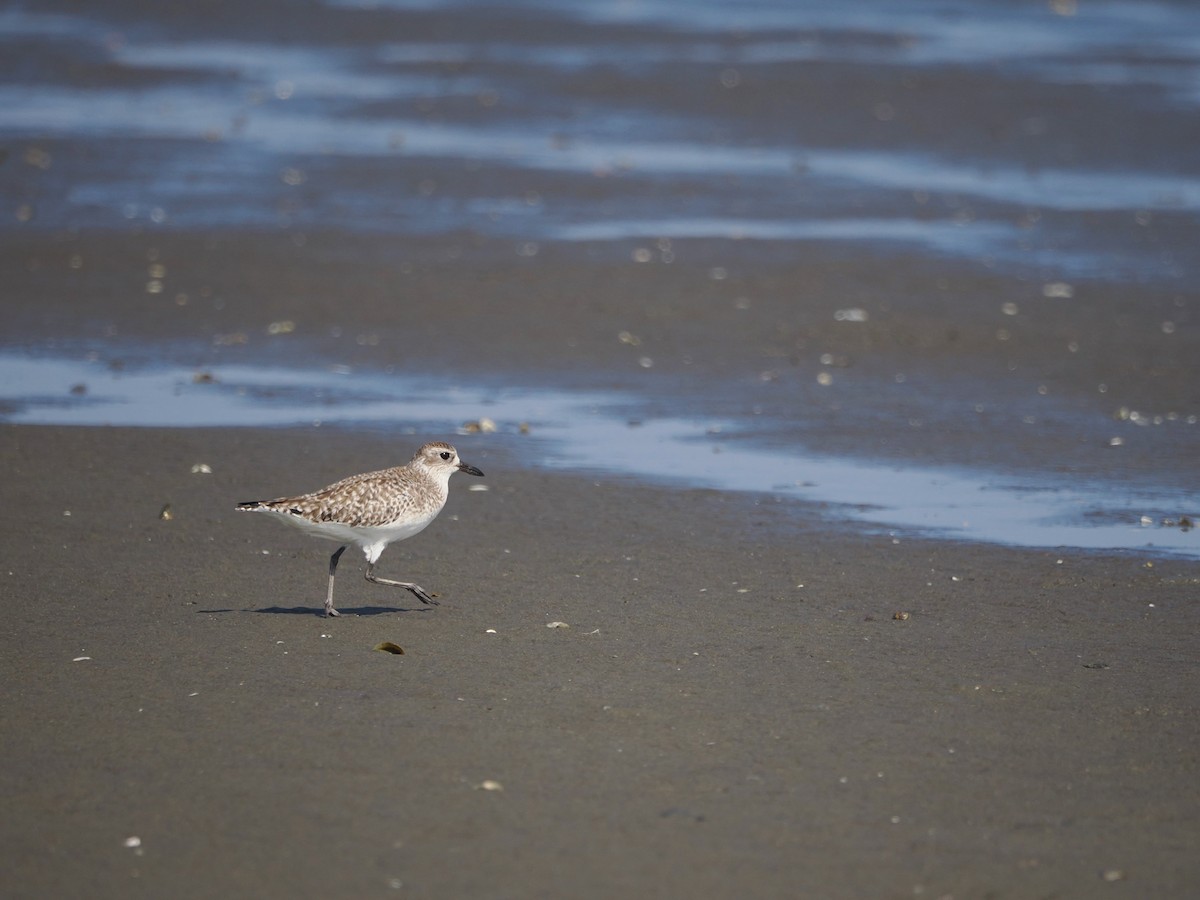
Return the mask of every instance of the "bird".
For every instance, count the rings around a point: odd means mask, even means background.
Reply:
[[[481,470],[460,460],[456,448],[442,440],[424,443],[406,465],[350,476],[309,494],[266,500],[245,501],[237,505],[238,510],[266,513],[313,536],[335,541],[342,545],[330,557],[328,590],[324,606],[324,617],[340,616],[333,603],[335,573],[342,553],[351,545],[361,547],[367,559],[366,580],[373,583],[400,587],[409,590],[425,605],[438,605],[437,601],[417,584],[375,576],[374,567],[384,549],[391,543],[409,538],[424,530],[439,514],[447,500],[449,479],[456,471],[483,478]]]

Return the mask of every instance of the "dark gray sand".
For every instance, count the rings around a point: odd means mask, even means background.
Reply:
[[[376,436],[320,431],[75,429],[0,428],[4,494],[3,808],[1,854],[8,897],[457,896],[1185,897],[1199,884],[1196,692],[1200,578],[1197,564],[868,537],[832,530],[801,509],[739,496],[523,471],[484,436],[455,438],[464,457],[488,472],[486,493],[456,478],[444,515],[420,537],[385,552],[380,570],[438,591],[443,605],[424,610],[407,594],[363,582],[361,559],[343,560],[338,621],[319,618],[329,546],[232,511],[235,500],[320,485],[341,475],[404,460],[413,448]],[[403,656],[372,651],[383,640],[403,646]]]

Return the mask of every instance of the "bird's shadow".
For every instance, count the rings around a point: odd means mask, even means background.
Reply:
[[[197,614],[218,614],[238,612],[248,612],[262,614],[291,615],[306,615],[323,617],[324,613],[323,607],[308,607],[304,606],[288,607],[273,606],[257,609],[245,609],[239,610],[231,608],[197,610]],[[354,608],[342,608],[337,611],[347,617],[355,616],[364,617],[395,613],[427,612],[431,607],[424,606],[414,608],[371,606]]]

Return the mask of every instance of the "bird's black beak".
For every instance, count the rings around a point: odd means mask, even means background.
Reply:
[[[465,474],[482,477],[484,474],[481,470],[464,462],[460,462],[457,468]]]

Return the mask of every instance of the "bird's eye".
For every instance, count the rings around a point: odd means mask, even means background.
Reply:
[[[448,460],[451,458],[451,454],[444,451],[440,453],[440,457],[444,460]]]

